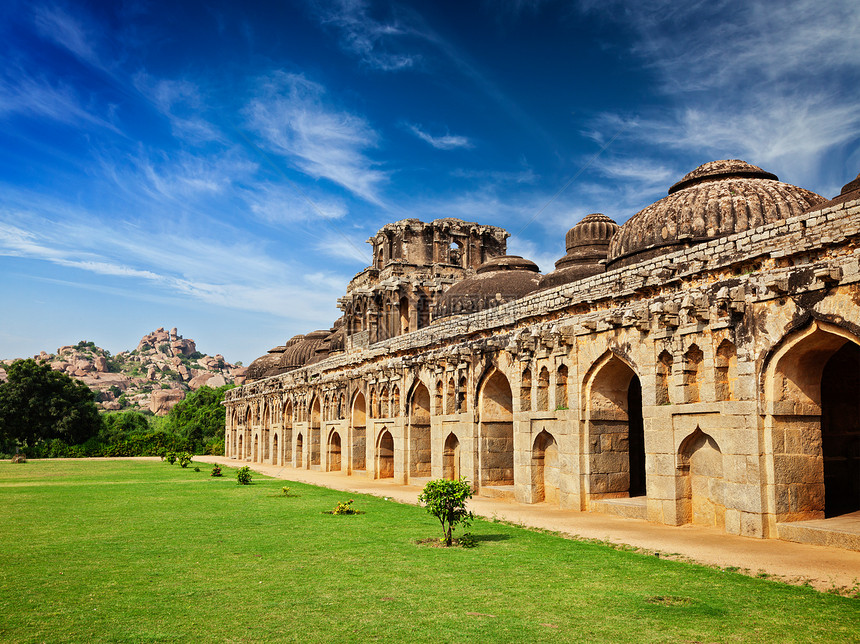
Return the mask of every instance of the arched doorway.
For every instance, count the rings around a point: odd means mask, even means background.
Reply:
[[[321,437],[321,405],[319,397],[315,397],[311,410],[309,434],[309,446],[310,450],[309,461],[309,466],[320,465],[321,459],[320,443]]]
[[[680,473],[683,477],[683,484],[681,496],[682,501],[679,513],[683,522],[725,529],[724,477],[722,452],[714,439],[709,435],[697,429],[681,443],[678,456]]]
[[[359,392],[354,396],[351,412],[351,423],[350,427],[352,438],[351,442],[352,446],[351,451],[351,471],[362,471],[366,469],[366,403],[364,394]]]
[[[303,437],[301,433],[298,433],[296,440],[295,461],[296,461],[295,468],[303,468]]]
[[[829,358],[824,367],[821,383],[822,412],[821,419],[822,446],[825,494],[825,517],[835,516],[860,510],[860,346],[847,342]]]
[[[243,451],[242,453],[243,447],[243,437],[241,433],[239,433],[238,438],[238,448],[237,453],[240,459],[242,457]]]
[[[646,495],[646,483],[644,430],[641,383],[637,375],[629,365],[613,354],[607,354],[593,367],[591,376],[587,379],[588,405],[587,443],[588,449],[588,485],[591,498],[634,497]]]
[[[409,475],[416,477],[431,477],[431,452],[430,397],[429,390],[422,383],[418,383],[413,390],[412,396],[409,405]]]
[[[383,430],[377,442],[376,457],[376,478],[394,478],[394,444],[392,434],[387,430]]]
[[[558,446],[553,436],[543,429],[535,439],[532,451],[532,468],[533,502],[540,502],[545,501],[556,505],[559,501],[560,467]]]
[[[339,433],[336,431],[332,431],[328,444],[327,465],[328,471],[341,471],[341,439]]]
[[[860,510],[860,376],[860,349],[857,338],[840,328],[823,322],[816,321],[804,329],[788,336],[772,354],[765,370],[765,389],[766,403],[765,430],[769,433],[773,450],[773,509],[776,522],[783,522],[830,517]]]
[[[274,432],[273,437],[273,447],[272,454],[273,452],[272,463],[274,465],[279,465],[279,452],[278,448],[279,444],[278,438],[278,434]]]
[[[283,447],[284,453],[280,464],[287,465],[292,462],[293,417],[293,406],[291,402],[286,402],[283,407],[282,426]]]
[[[400,334],[408,333],[410,329],[410,306],[409,299],[404,296],[399,301],[399,316]]]
[[[511,390],[508,380],[501,371],[495,369],[484,379],[479,391],[479,469],[481,486],[509,486],[514,484],[513,412]]]
[[[460,444],[458,439],[455,434],[450,433],[446,439],[444,444],[443,457],[443,478],[451,480],[455,480],[461,478],[460,455]]]
[[[252,461],[256,463],[258,460],[258,434],[255,433],[254,436]]]

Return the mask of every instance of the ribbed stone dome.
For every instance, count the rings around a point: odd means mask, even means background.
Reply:
[[[283,352],[287,348],[283,346],[279,346],[269,350],[265,355],[254,360],[246,369],[245,376],[247,381],[252,381],[257,380],[282,373],[279,366]]]
[[[695,169],[670,188],[668,196],[640,211],[622,226],[609,245],[609,268],[617,268],[692,246],[697,243],[743,231],[791,217],[825,201],[823,197],[805,189],[781,182],[772,174],[741,160],[723,160],[707,163]]]
[[[522,297],[538,288],[540,278],[539,267],[533,262],[518,256],[506,255],[493,258],[478,267],[475,275],[453,285],[445,292],[436,308],[436,318],[479,311]]]
[[[611,218],[601,213],[593,213],[585,217],[565,234],[567,255],[555,262],[556,269],[541,278],[540,288],[543,289],[570,283],[605,271],[605,266],[599,262],[607,258],[609,243],[620,227]]]
[[[286,372],[292,370],[305,366],[315,354],[316,349],[325,339],[329,335],[329,331],[325,330],[317,330],[303,336],[301,340],[287,347],[286,351],[282,354],[279,366]]]

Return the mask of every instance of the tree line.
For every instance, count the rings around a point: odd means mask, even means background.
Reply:
[[[134,411],[100,413],[95,403],[95,393],[82,383],[61,372],[52,370],[47,362],[28,359],[15,361],[7,370],[7,381],[0,384],[0,457],[7,458],[19,451],[32,458],[47,457],[125,456],[160,455],[168,451],[187,451],[200,454],[224,454],[225,409],[221,404],[225,391],[235,386],[228,385],[215,389],[205,386],[192,393],[173,407],[166,417],[158,417]]]

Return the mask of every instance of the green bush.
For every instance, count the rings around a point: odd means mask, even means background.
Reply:
[[[351,499],[346,502],[339,502],[332,511],[331,513],[335,515],[345,515],[360,514],[360,511],[352,507],[353,501],[355,500]]]
[[[427,511],[438,519],[442,525],[443,535],[441,540],[446,547],[451,547],[453,540],[453,529],[459,524],[469,526],[474,515],[465,509],[465,501],[472,497],[471,487],[466,479],[461,478],[456,480],[440,479],[432,480],[427,483],[418,498],[421,503],[425,504]]]
[[[179,463],[182,468],[187,468],[190,463],[191,463],[192,459],[192,454],[186,451],[185,451],[178,454],[177,456]]]
[[[171,451],[172,452],[167,452],[165,456],[166,461],[171,465],[175,463],[176,462],[178,457],[176,453]]]
[[[212,477],[221,477],[222,475],[222,471],[220,465],[215,464],[213,467],[211,474]]]
[[[251,472],[249,466],[244,466],[237,471],[237,480],[238,484],[245,485],[251,484],[252,478]]]

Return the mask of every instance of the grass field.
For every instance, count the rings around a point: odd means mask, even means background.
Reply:
[[[225,479],[210,478],[208,465],[200,473],[159,462],[125,461],[32,461],[22,465],[0,463],[0,641],[7,642],[341,642],[787,642],[860,641],[860,601],[737,574],[571,540],[490,521],[475,521],[471,531],[479,540],[478,548],[448,549],[419,546],[414,541],[439,533],[438,523],[420,508],[289,482],[294,497],[279,496],[284,481],[255,476],[253,486],[237,486],[234,470],[225,469]],[[364,514],[341,517],[323,513],[350,497]]]

